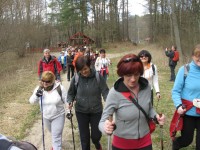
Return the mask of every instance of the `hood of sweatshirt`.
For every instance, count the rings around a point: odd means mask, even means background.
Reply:
[[[114,89],[119,92],[129,92],[130,91],[124,83],[123,80],[124,82],[124,78],[122,77],[120,78],[116,81],[114,85]],[[145,89],[148,85],[148,80],[142,77],[140,77],[138,81],[140,87],[140,91],[141,90]]]

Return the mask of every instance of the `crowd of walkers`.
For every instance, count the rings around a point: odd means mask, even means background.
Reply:
[[[127,54],[121,57],[116,67],[116,73],[119,77],[115,82],[113,86],[109,89],[107,83],[111,61],[106,56],[106,49],[101,49],[98,51],[93,51],[93,49],[86,47],[82,47],[76,48],[69,45],[57,58],[51,55],[49,49],[44,49],[44,57],[39,61],[38,68],[39,86],[36,87],[32,95],[29,99],[30,103],[39,103],[42,116],[42,122],[51,134],[52,138],[52,150],[62,150],[62,139],[65,117],[72,120],[72,107],[74,110],[78,124],[81,147],[82,150],[91,150],[91,140],[96,150],[110,149],[115,150],[153,150],[151,134],[155,129],[156,124],[163,126],[165,122],[166,114],[161,114],[154,109],[154,92],[157,99],[161,99],[158,76],[158,69],[156,65],[152,63],[152,56],[149,50],[142,50],[137,54]],[[194,135],[196,135],[196,150],[200,150],[200,82],[200,44],[194,47],[191,57],[191,62],[182,66],[178,71],[177,75],[175,75],[175,68],[179,59],[179,54],[177,48],[173,45],[171,49],[166,48],[164,53],[169,59],[169,65],[171,74],[170,81],[174,82],[172,93],[172,99],[176,108],[170,126],[170,134],[172,141],[172,150],[178,150],[191,144],[193,140]],[[71,83],[68,90],[61,83],[61,70],[67,71],[66,79]],[[102,145],[101,140],[102,134],[108,135],[108,146]],[[176,131],[181,130],[180,136],[176,138]],[[104,106],[102,100],[106,101]]]
[[[155,128],[156,123],[162,126],[165,122],[165,115],[157,113],[153,106],[154,92],[159,101],[161,97],[159,86],[158,77],[158,70],[156,65],[152,63],[152,56],[148,50],[141,50],[137,55],[133,54],[128,54],[119,59],[116,74],[120,77],[109,90],[108,86],[106,82],[109,75],[109,66],[111,62],[106,56],[106,49],[101,49],[95,53],[92,49],[83,47],[79,48],[68,46],[66,51],[62,51],[58,59],[60,63],[60,66],[55,57],[50,55],[50,51],[47,49],[44,50],[44,58],[39,62],[38,73],[40,82],[40,86],[36,88],[30,99],[31,103],[39,102],[43,104],[43,110],[44,124],[52,134],[52,145],[54,150],[61,150],[62,144],[62,133],[65,119],[64,114],[64,105],[68,111],[75,107],[76,118],[78,123],[81,146],[82,150],[90,150],[90,139],[97,150],[105,149],[105,145],[102,145],[100,141],[103,133],[109,136],[113,134],[112,145],[112,150],[123,150],[127,149],[132,150],[152,150],[152,143],[151,134]],[[197,45],[192,52],[192,59],[191,63],[181,67],[176,77],[175,72],[175,68],[179,59],[179,54],[176,46],[172,45],[171,50],[166,47],[165,52],[166,56],[169,57],[170,77],[170,81],[174,81],[174,86],[172,90],[172,98],[176,109],[170,127],[170,135],[172,139],[172,150],[177,150],[183,147],[190,145],[193,139],[195,129],[197,130],[196,135],[196,149],[200,150],[200,145],[198,141],[200,141],[200,88],[199,84],[200,76],[200,45]],[[66,69],[67,73],[67,80],[71,81],[68,91],[60,84],[60,73],[61,69]],[[177,130],[181,130],[181,137],[175,137]],[[61,95],[59,95],[59,91],[57,87],[60,87]],[[102,104],[102,98],[105,102],[105,105]],[[43,88],[43,94],[40,93]]]

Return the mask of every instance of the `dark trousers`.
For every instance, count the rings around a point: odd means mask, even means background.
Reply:
[[[193,140],[194,135],[194,131],[195,129],[197,130],[196,135],[196,150],[200,150],[200,117],[195,117],[184,115],[183,120],[183,128],[181,132],[181,136],[177,138],[173,141],[173,150],[179,150],[181,148],[189,146],[191,144]]]
[[[143,148],[137,149],[132,149],[135,150],[152,150],[152,145],[148,145],[150,146],[147,146]],[[125,149],[120,149],[115,147],[112,145],[112,150],[123,150]]]
[[[65,65],[63,64],[61,64],[63,72],[64,74],[65,72]]]
[[[74,66],[72,65],[68,65],[67,68],[68,68],[67,71],[67,76],[68,82],[74,75]],[[71,73],[71,77],[70,79],[70,75]]]
[[[171,74],[170,80],[173,81],[175,80],[175,66],[173,65],[174,66],[170,66],[170,70]]]
[[[101,118],[102,112],[96,113],[86,113],[76,112],[76,115],[78,123],[80,135],[81,144],[82,148],[82,150],[90,150],[90,135],[94,146],[95,144],[96,149],[100,149],[100,140],[102,136],[102,135],[98,128],[98,125]],[[91,136],[90,134],[90,126],[91,128]]]

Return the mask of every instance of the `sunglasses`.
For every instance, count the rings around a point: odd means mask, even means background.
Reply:
[[[46,81],[42,80],[42,82],[49,83],[51,83],[51,81]]]
[[[138,57],[142,58],[146,57],[145,58],[149,57],[145,54],[141,55]]]
[[[139,62],[140,61],[138,57],[133,57],[135,58],[131,57],[133,58],[127,58],[122,61],[126,63],[133,61],[131,62]]]

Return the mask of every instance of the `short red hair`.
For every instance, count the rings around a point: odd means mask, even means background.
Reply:
[[[140,73],[138,74],[143,75],[144,71],[143,65],[139,57],[134,54],[128,54],[124,56],[120,59],[120,60],[117,65],[117,72],[118,76],[123,77],[125,75],[132,74],[136,74]]]

